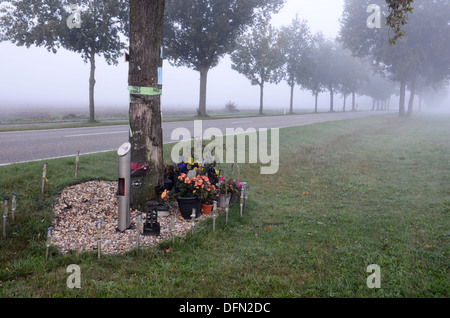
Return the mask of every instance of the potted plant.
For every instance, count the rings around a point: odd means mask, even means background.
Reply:
[[[219,205],[222,208],[224,208],[226,204],[225,200],[226,201],[227,199],[229,203],[234,203],[238,201],[239,200],[242,186],[240,182],[233,177],[229,179],[226,179],[220,176],[219,191],[220,194]]]
[[[178,191],[176,201],[177,199],[179,209],[181,214],[184,219],[191,219],[192,209],[195,208],[196,210],[196,217],[200,215],[201,209],[201,202],[196,193],[197,192],[195,187],[196,185],[194,178],[189,179],[186,173],[180,173],[182,174],[178,177],[177,186]]]
[[[195,193],[201,201],[201,210],[202,214],[208,215],[211,211],[213,206],[214,201],[218,195],[216,187],[212,184],[207,176],[197,176],[194,181],[195,181]]]

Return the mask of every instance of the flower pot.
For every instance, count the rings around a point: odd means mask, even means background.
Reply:
[[[239,201],[240,199],[240,195],[234,192],[231,195],[230,200],[230,204],[233,204]]]
[[[208,215],[210,214],[213,207],[213,205],[211,205],[203,204],[202,202],[201,207],[201,213],[204,215]]]
[[[189,220],[191,219],[192,211],[193,208],[197,209],[196,210],[196,217],[200,216],[201,210],[201,203],[198,197],[178,197],[177,199],[179,210],[181,214],[184,219]]]
[[[165,178],[164,181],[164,189],[170,191],[173,189],[173,181],[169,179]]]

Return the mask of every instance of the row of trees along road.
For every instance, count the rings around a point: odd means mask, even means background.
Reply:
[[[244,1],[238,0],[167,0],[164,32],[165,54],[172,65],[183,66],[196,70],[200,73],[200,93],[198,115],[202,117],[206,115],[206,104],[207,78],[209,70],[217,66],[221,58],[230,53],[234,50],[238,37],[247,29],[256,25],[258,21],[268,21],[271,14],[279,11],[284,4],[285,0],[248,0]]]
[[[260,85],[260,114],[263,115],[264,95],[264,87],[266,83],[278,83],[285,80],[290,88],[290,113],[294,113],[294,89],[298,84],[303,89],[310,90],[315,98],[315,112],[318,112],[318,99],[320,93],[328,91],[330,98],[330,111],[335,111],[335,96],[340,93],[343,98],[343,112],[347,107],[347,98],[352,96],[351,110],[356,111],[356,95],[364,95],[372,97],[376,101],[385,101],[396,92],[391,89],[385,89],[393,86],[379,76],[374,76],[370,64],[367,60],[353,57],[350,51],[345,48],[338,41],[327,39],[320,33],[312,35],[306,21],[297,18],[289,25],[278,30],[274,29],[271,25],[264,22],[258,24],[239,38],[235,50],[231,53],[232,68],[247,77],[253,85]]]
[[[366,25],[367,16],[366,9],[371,4],[378,4],[384,13],[388,9],[385,2],[381,0],[345,0],[344,13],[341,23],[340,40],[346,48],[350,49],[355,56],[369,58],[373,63],[374,69],[400,86],[399,116],[410,116],[413,111],[414,99],[417,94],[422,92],[428,87],[438,87],[448,84],[450,76],[450,5],[448,0],[414,0],[414,12],[408,17],[408,22],[403,29],[404,35],[398,39],[393,46],[390,40],[390,30],[385,27],[377,29],[369,29]],[[406,109],[406,92],[409,87],[410,93],[408,106]]]
[[[31,46],[44,47],[55,54],[60,48],[80,54],[84,62],[90,64],[89,89],[89,104],[90,122],[95,122],[95,85],[96,57],[101,55],[109,65],[117,65],[119,58],[123,56],[122,52],[126,47],[127,43],[125,41],[128,36],[129,10],[128,0],[117,0],[113,1],[93,0],[2,0],[0,4],[0,41],[10,41],[18,46]],[[71,6],[74,2],[78,5],[81,13],[82,27],[68,27],[68,19],[73,13]]]
[[[80,0],[76,2],[80,9],[82,22],[82,28],[67,28],[67,19],[73,12],[70,6],[73,2],[69,0],[5,0],[0,2],[0,41],[10,41],[20,46],[42,46],[55,53],[60,49],[64,49],[79,53],[85,62],[90,64],[89,89],[89,99],[90,121],[95,121],[95,101],[94,96],[95,84],[96,56],[102,56],[110,65],[117,65],[118,61],[127,45],[126,40],[129,35],[129,0]],[[178,66],[187,66],[200,72],[201,77],[199,115],[206,116],[206,92],[208,71],[217,65],[222,57],[235,51],[237,40],[247,28],[256,25],[281,9],[286,0],[250,0],[246,1],[232,0],[166,0],[158,6],[165,6],[165,53],[172,64]],[[306,45],[310,35],[305,24],[297,19],[292,25],[281,30],[284,37],[283,53],[286,60],[285,79],[291,88],[291,111],[292,113],[294,85],[300,85],[311,90],[316,97],[325,89],[314,78],[303,76],[301,83],[295,73],[301,72],[306,75],[306,70],[301,68]],[[412,0],[386,0],[384,4],[388,11],[386,22],[394,33],[390,35],[391,44],[404,34],[402,28],[407,21],[407,14],[412,11]],[[280,71],[274,76],[263,75],[271,82],[281,82]],[[361,12],[358,18],[360,23],[366,22],[367,12]],[[361,7],[367,8],[364,0]]]

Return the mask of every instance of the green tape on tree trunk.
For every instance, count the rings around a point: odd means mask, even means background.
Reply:
[[[143,87],[133,86],[129,86],[128,88],[130,92],[130,94],[139,95],[145,95],[149,96],[162,95],[162,90],[160,89],[155,88],[151,87]]]

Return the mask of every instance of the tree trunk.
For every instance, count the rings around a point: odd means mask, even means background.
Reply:
[[[406,82],[402,81],[400,87],[400,93],[399,110],[399,115],[400,117],[404,117],[405,115],[405,102],[406,86]]]
[[[201,117],[206,117],[206,107],[207,87],[207,78],[208,76],[209,66],[205,66],[207,67],[201,67],[199,68],[200,76],[200,94],[199,103],[198,116]]]
[[[415,89],[416,84],[416,80],[414,78],[411,83],[410,89],[411,91],[408,107],[408,111],[407,116],[410,117],[412,116],[414,108]]]
[[[131,188],[131,200],[130,204],[133,209],[137,209],[144,213],[147,201],[160,199],[155,187],[163,185],[163,145],[160,95],[145,95],[131,94],[130,111],[130,136],[129,140],[132,146],[131,155],[131,162],[149,164],[149,168],[144,176],[138,178],[132,177],[132,181],[142,184]],[[161,49],[163,37],[163,24],[165,0],[148,1],[144,0],[130,0],[130,45],[129,68],[129,86],[148,87],[162,90],[162,86],[158,84],[158,68],[162,67]]]
[[[373,98],[373,102],[372,111],[375,111],[376,100],[377,99]]]
[[[294,105],[294,92],[295,84],[291,83],[290,85],[291,89],[290,102],[290,114],[293,114],[294,113],[293,109]]]
[[[318,113],[318,97],[319,93],[317,91],[315,94],[315,113]]]
[[[95,110],[94,93],[96,81],[95,78],[95,72],[96,68],[95,59],[95,51],[93,48],[90,53],[90,68],[89,89],[89,122],[93,124],[96,120],[95,119]]]
[[[352,111],[356,111],[356,98],[355,94],[356,96],[355,92],[352,92]]]
[[[330,112],[334,112],[334,93],[332,85],[329,89],[330,93]]]
[[[264,83],[260,84],[260,106],[259,115],[264,115],[263,111],[264,107]]]
[[[347,95],[344,94],[343,108],[343,112],[347,111],[346,110],[346,101]]]

